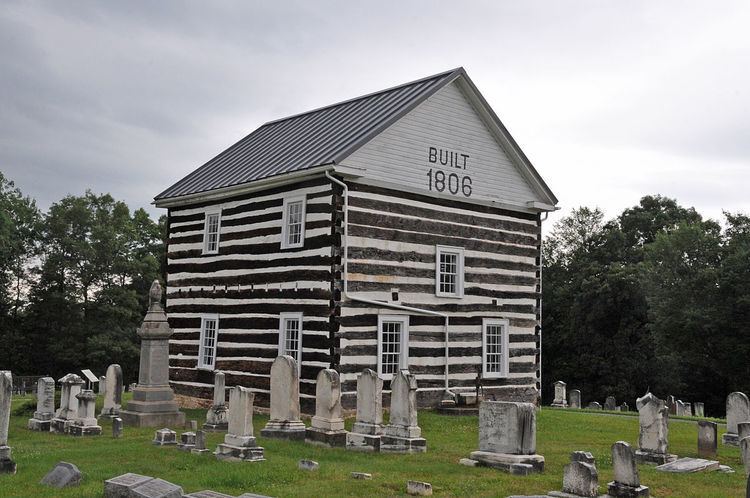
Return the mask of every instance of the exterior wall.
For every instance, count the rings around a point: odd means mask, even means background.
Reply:
[[[349,293],[365,298],[392,302],[392,289],[399,289],[396,304],[450,313],[450,388],[474,390],[478,367],[482,364],[482,317],[509,319],[509,373],[507,378],[483,380],[485,391],[498,399],[536,401],[539,388],[540,362],[539,352],[540,338],[539,302],[540,290],[539,256],[540,252],[540,221],[538,215],[510,211],[407,193],[351,182],[349,195],[348,268]],[[349,301],[341,304],[337,343],[340,353],[343,401],[346,407],[353,408],[356,394],[356,375],[364,368],[377,369],[377,332],[378,314],[404,314],[394,309]],[[444,330],[442,317],[409,314],[409,370],[418,377],[420,405],[436,405],[442,397],[444,385]],[[435,292],[435,253],[437,244],[461,247],[465,249],[465,271],[464,298],[436,297]]]
[[[331,185],[324,177],[305,182],[227,199],[220,203],[200,204],[171,209],[169,215],[167,310],[174,334],[170,342],[170,381],[177,394],[211,399],[213,389],[213,371],[197,369],[201,314],[216,313],[220,315],[215,369],[225,371],[227,386],[239,385],[251,388],[255,392],[258,405],[267,406],[271,363],[278,354],[279,312],[304,312],[300,392],[303,405],[312,404],[315,391],[315,378],[320,368],[328,368],[332,360],[332,333],[330,319],[332,291],[332,246],[336,238],[332,228]],[[283,196],[307,194],[304,247],[280,250]],[[219,254],[202,255],[205,211],[222,208]]]
[[[343,165],[367,169],[366,175],[370,178],[414,188],[454,194],[458,200],[487,200],[522,205],[529,201],[542,201],[490,132],[486,124],[454,82],[440,90],[343,161]],[[455,174],[458,182],[439,189],[433,174],[441,170],[445,175]],[[440,164],[441,152],[445,164]],[[471,189],[463,189],[466,182]],[[431,157],[431,147],[436,153]]]

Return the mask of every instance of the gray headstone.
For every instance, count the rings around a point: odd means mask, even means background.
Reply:
[[[196,434],[195,441],[195,449],[200,450],[206,449],[205,432],[201,430],[197,430],[195,434]]]
[[[98,394],[100,395],[104,395],[106,390],[106,376],[101,376],[99,377],[98,388]]]
[[[190,427],[193,432],[196,432],[198,429],[198,421],[193,419],[193,420],[190,421]]]
[[[648,393],[635,401],[639,414],[640,431],[639,436],[639,448],[644,451],[652,453],[666,454],[668,450],[668,410],[664,401],[659,399],[651,393]]]
[[[376,372],[370,369],[366,369],[358,376],[357,383],[357,398],[356,421],[360,423],[379,425],[383,423],[382,410],[382,397],[383,381],[378,376]]]
[[[354,479],[361,480],[371,480],[372,478],[372,474],[368,473],[360,472],[351,472],[350,476]]]
[[[7,447],[8,445],[9,426],[11,411],[11,406],[13,387],[11,371],[0,371],[0,447]]]
[[[323,369],[317,374],[316,385],[316,408],[315,415],[311,421],[311,427],[329,431],[340,431],[344,429],[344,421],[341,415],[342,410],[341,403],[341,385],[338,372],[332,369]]]
[[[33,418],[41,420],[50,420],[54,415],[55,380],[50,377],[43,377],[38,380],[37,387],[37,408]]]
[[[405,370],[401,370],[395,374],[391,383],[392,392],[391,397],[391,408],[389,425],[393,425],[407,427],[418,427],[418,416],[416,398],[416,377],[412,374]],[[420,437],[419,433],[410,437]]]
[[[740,456],[745,468],[746,476],[750,476],[750,437],[747,437],[740,439],[739,443],[740,451]]]
[[[619,441],[612,445],[612,457],[614,476],[614,480],[621,484],[632,487],[640,487],[639,475],[634,452],[630,445],[627,442]]]
[[[656,470],[674,473],[687,473],[718,470],[719,466],[719,461],[685,457],[676,460],[656,467]]]
[[[629,410],[629,406],[628,404],[624,402],[619,407],[619,411],[624,412],[628,412]]]
[[[407,483],[407,494],[411,495],[424,496],[431,496],[433,493],[431,484],[426,482],[422,482],[409,480]]]
[[[580,409],[582,405],[581,404],[581,394],[580,390],[575,389],[570,391],[569,398],[569,407],[575,409]]]
[[[82,478],[82,475],[78,468],[73,464],[65,462],[59,462],[50,472],[46,474],[39,484],[41,484],[57,488],[61,488],[79,485]]]
[[[598,473],[595,465],[579,461],[573,461],[564,466],[563,487],[563,492],[585,497],[594,497],[598,496]]]
[[[587,409],[594,410],[602,410],[602,405],[595,401],[591,401],[587,406]]]
[[[551,406],[558,406],[562,407],[567,406],[566,383],[562,381],[557,381],[553,384],[554,386],[554,399]]]
[[[116,417],[112,419],[112,432],[113,438],[118,438],[122,436],[123,428],[123,422],[121,418],[117,417]]]
[[[132,473],[127,473],[104,481],[104,494],[105,498],[128,498],[130,495],[130,490],[153,479],[152,477],[140,475]]]
[[[135,487],[130,490],[130,496],[133,498],[182,498],[183,491],[181,487],[161,479],[153,479]]]
[[[668,396],[667,397],[666,404],[668,409],[668,413],[671,415],[677,415],[677,401],[675,397],[676,396],[670,395]]]
[[[301,470],[311,471],[315,471],[319,469],[319,463],[315,461],[307,459],[302,459],[298,461],[298,468]]]
[[[694,402],[693,405],[694,411],[694,415],[697,417],[703,417],[705,416],[704,407],[704,403],[700,402]]]
[[[104,397],[101,415],[108,416],[114,416],[119,414],[122,402],[123,380],[122,370],[119,364],[111,364],[107,369],[105,379],[106,386],[104,390]]]
[[[479,445],[480,451],[499,453],[525,455],[531,455],[536,453],[536,410],[534,405],[530,403],[518,403],[494,401],[483,401],[479,409]]]
[[[739,422],[737,425],[737,435],[738,433],[740,439],[744,438],[745,437],[750,436],[750,421],[747,421],[743,422]]]
[[[608,396],[605,401],[604,408],[605,410],[614,411],[616,410],[617,405],[616,400],[614,396]]]
[[[708,421],[697,421],[698,433],[698,452],[701,457],[715,457],[717,452],[717,446],[718,442],[717,437],[717,431],[718,427],[716,423]]]
[[[741,392],[734,392],[727,395],[726,407],[727,433],[738,434],[738,423],[750,420],[750,402],[745,394]]]
[[[570,461],[577,461],[591,464],[595,464],[595,459],[590,452],[582,451],[576,451],[570,454]]]

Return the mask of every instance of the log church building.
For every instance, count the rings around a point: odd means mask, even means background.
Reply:
[[[300,390],[303,409],[312,407],[318,370],[331,367],[341,372],[343,406],[355,407],[357,373],[370,367],[384,379],[386,392],[394,372],[405,368],[417,376],[419,405],[432,406],[474,390],[479,375],[485,394],[500,400],[538,401],[541,378],[541,224],[558,201],[465,72],[459,68],[413,82],[265,124],[155,197],[155,205],[168,210],[167,311],[174,333],[170,341],[170,382],[177,394],[206,399],[212,398],[213,370],[224,371],[228,386],[243,385],[256,392],[256,404],[268,406],[270,364],[280,353],[296,357],[300,370]]]

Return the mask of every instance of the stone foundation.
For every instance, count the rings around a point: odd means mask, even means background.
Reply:
[[[489,467],[501,470],[510,473],[514,465],[521,464],[530,465],[534,472],[543,472],[545,460],[543,456],[537,454],[529,455],[522,455],[498,453],[483,451],[475,451],[470,454],[470,460],[476,461],[477,465]]]
[[[640,450],[635,450],[635,456],[636,462],[640,464],[659,465],[675,461],[677,459],[677,455],[671,454],[663,454],[644,451]]]
[[[608,484],[608,497],[615,498],[634,498],[649,497],[649,488],[643,485],[636,487],[630,486],[614,481],[609,483]]]
[[[403,453],[419,453],[427,451],[427,444],[425,438],[409,438],[384,435],[380,438],[380,452]]]
[[[339,431],[325,431],[327,430],[311,427],[307,427],[305,434],[305,442],[316,445],[331,447],[345,447],[347,444],[347,432],[343,430]]]
[[[71,425],[69,428],[69,434],[73,436],[96,436],[101,435],[102,431],[102,427],[95,425],[91,426]]]
[[[218,445],[215,454],[216,458],[220,460],[254,462],[265,460],[264,453],[264,448],[256,446],[256,438],[251,436],[233,436],[228,434],[225,438],[225,442]]]
[[[280,439],[297,440],[304,441],[306,434],[306,427],[301,421],[295,422],[281,422],[269,421],[263,430],[261,430],[261,436],[266,437]]]
[[[374,452],[379,452],[381,445],[381,435],[361,434],[363,433],[348,432],[346,438],[346,448],[353,451]]]

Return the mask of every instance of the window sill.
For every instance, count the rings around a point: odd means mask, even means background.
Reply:
[[[436,297],[448,298],[457,299],[461,299],[464,297],[463,294],[458,295],[454,294],[449,294],[439,293],[435,293]]]

